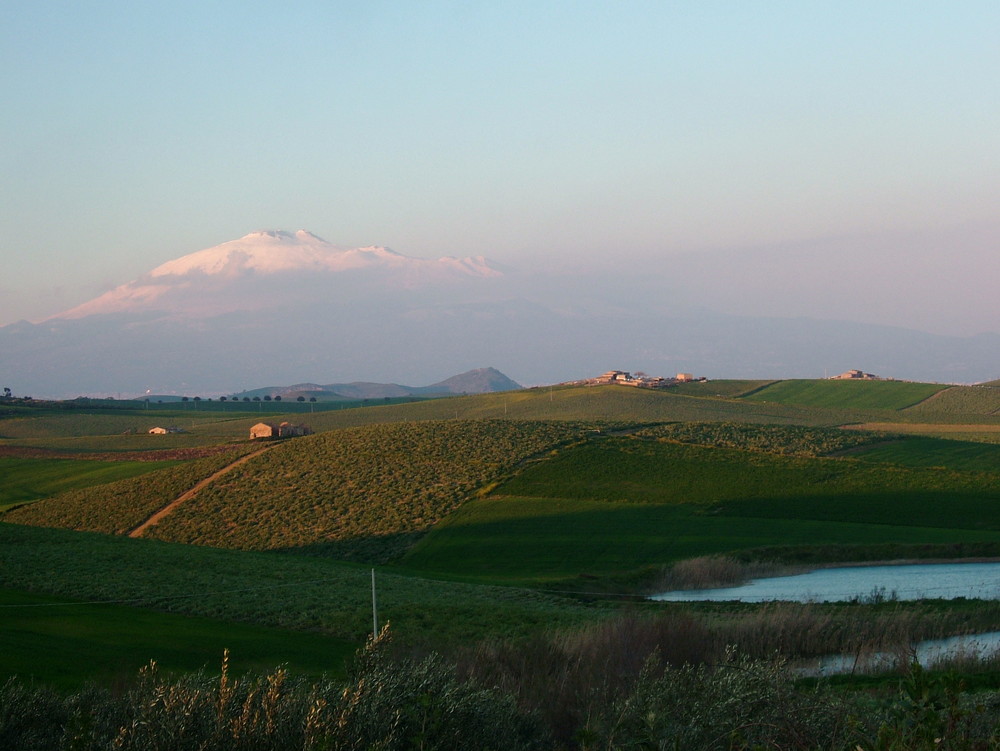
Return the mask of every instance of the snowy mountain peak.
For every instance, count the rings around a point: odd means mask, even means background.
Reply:
[[[252,232],[240,238],[240,241],[246,241],[261,240],[266,241],[270,240],[285,241],[294,240],[318,242],[327,242],[315,234],[303,229],[298,230],[293,233],[283,230],[264,229]]]
[[[244,308],[236,286],[239,279],[262,278],[279,275],[286,279],[295,274],[305,274],[314,281],[330,276],[331,285],[335,283],[336,275],[349,272],[368,271],[382,286],[413,289],[432,283],[503,276],[502,272],[481,256],[465,258],[446,257],[435,260],[410,257],[381,246],[350,248],[339,247],[306,230],[292,232],[268,229],[252,232],[238,239],[180,257],[162,264],[143,276],[53,318],[81,318],[89,315],[130,311],[164,311],[189,316]]]

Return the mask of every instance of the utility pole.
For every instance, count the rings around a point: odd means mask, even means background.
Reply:
[[[373,622],[373,638],[377,638],[379,633],[378,626],[376,591],[375,580],[375,570],[374,567],[371,571],[372,608]]]

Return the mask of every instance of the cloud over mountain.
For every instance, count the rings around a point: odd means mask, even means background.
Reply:
[[[303,229],[293,233],[277,230],[264,230],[166,262],[139,278],[119,286],[95,299],[53,316],[59,319],[73,319],[114,313],[159,311],[185,317],[198,317],[242,310],[259,310],[281,303],[283,298],[265,293],[254,296],[254,285],[263,282],[276,293],[284,288],[301,297],[315,288],[316,277],[327,277],[333,285],[334,275],[344,275],[342,282],[350,284],[376,279],[381,288],[417,288],[432,285],[453,283],[462,279],[499,277],[503,273],[482,256],[465,258],[444,257],[433,260],[409,257],[384,247],[342,248]]]

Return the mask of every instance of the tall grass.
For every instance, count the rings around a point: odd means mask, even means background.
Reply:
[[[716,648],[709,632],[688,616],[676,613],[658,621],[632,616],[582,632],[517,644],[492,644],[466,654],[458,666],[436,655],[419,658],[392,656],[385,631],[360,652],[346,681],[303,681],[282,668],[256,676],[233,677],[225,656],[220,673],[170,678],[150,664],[133,683],[116,691],[95,687],[67,696],[12,680],[0,686],[0,747],[26,751],[121,750],[290,751],[385,749],[548,749],[561,750],[673,749],[723,751],[762,749],[870,751],[1000,749],[1000,703],[996,694],[967,695],[958,684],[911,665],[902,673],[898,691],[857,693],[797,683],[779,658],[759,659],[733,647]]]
[[[92,689],[64,698],[42,688],[32,688],[11,680],[0,687],[0,748],[22,751],[44,751],[113,749],[117,751],[172,751],[191,748],[201,751],[310,751],[317,749],[522,749],[542,733],[526,714],[517,711],[511,699],[497,691],[457,678],[452,668],[435,656],[418,661],[393,662],[387,653],[385,631],[359,654],[348,683],[325,681],[310,683],[294,678],[282,667],[264,675],[236,678],[228,671],[228,654],[217,677],[201,673],[177,679],[162,675],[153,663],[142,671],[135,683],[119,696],[106,690]]]

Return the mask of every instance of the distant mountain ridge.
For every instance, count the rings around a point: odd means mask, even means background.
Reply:
[[[724,312],[726,300],[738,300],[747,265],[676,263],[659,267],[624,257],[617,268],[600,273],[571,265],[551,272],[502,269],[482,255],[421,260],[378,246],[344,249],[309,233],[268,230],[179,257],[91,301],[39,323],[23,321],[0,327],[0,385],[40,398],[73,398],[80,395],[203,394],[230,393],[264,384],[310,381],[307,388],[323,390],[318,378],[336,381],[329,399],[416,394],[423,388],[448,388],[447,393],[475,393],[477,387],[450,384],[419,387],[346,383],[358,373],[406,373],[413,382],[431,382],[443,372],[460,372],[471,363],[496,362],[524,383],[543,384],[577,379],[618,367],[661,375],[688,372],[712,378],[811,378],[857,366],[889,378],[971,384],[997,378],[1000,368],[1000,333],[954,336],[877,323],[803,316],[771,317]],[[707,294],[723,281],[731,287],[725,296]],[[845,306],[849,312],[866,308],[862,299]]]
[[[427,386],[414,387],[391,383],[359,382],[326,384],[301,383],[288,386],[265,387],[245,391],[231,395],[235,398],[262,396],[280,396],[284,399],[301,397],[314,397],[321,400],[352,399],[395,398],[400,397],[492,393],[524,388],[494,367],[474,369]]]

